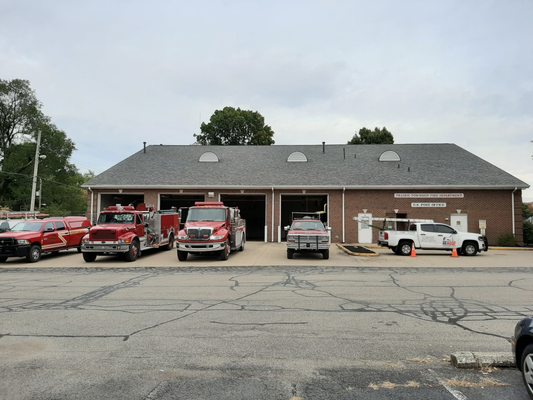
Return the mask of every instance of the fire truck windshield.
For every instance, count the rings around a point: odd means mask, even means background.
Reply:
[[[188,212],[187,222],[224,222],[226,218],[226,209],[222,208],[190,208]]]
[[[117,213],[104,213],[99,216],[98,220],[98,224],[132,224],[134,221],[134,214],[128,213],[121,214]]]

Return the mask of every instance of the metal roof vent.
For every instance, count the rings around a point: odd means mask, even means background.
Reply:
[[[199,159],[199,162],[219,162],[219,158],[218,157],[215,153],[211,152],[206,152],[202,154]]]
[[[379,158],[379,161],[385,161],[383,162],[392,161],[394,162],[401,161],[400,156],[394,151],[389,150],[382,153]]]
[[[294,152],[290,154],[287,159],[287,162],[307,162],[308,160],[305,154],[301,152]]]

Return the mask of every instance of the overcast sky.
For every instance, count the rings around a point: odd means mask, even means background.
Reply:
[[[29,79],[51,120],[71,137],[78,146],[72,161],[83,171],[101,172],[142,148],[143,140],[151,144],[192,144],[202,121],[207,121],[215,110],[229,105],[259,111],[274,131],[276,144],[346,143],[360,127],[386,126],[394,135],[396,143],[456,143],[533,186],[533,4],[532,0],[406,1],[110,1],[48,1],[0,0],[0,79]],[[533,188],[524,192],[525,199],[533,202]]]

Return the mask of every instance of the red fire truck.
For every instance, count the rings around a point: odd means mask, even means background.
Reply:
[[[108,207],[100,213],[97,224],[91,228],[88,234],[83,238],[81,248],[85,262],[93,262],[98,255],[121,255],[127,261],[135,261],[140,255],[142,250],[153,248],[162,248],[168,251],[174,247],[175,235],[179,230],[179,214],[175,209],[155,211],[151,207],[147,208],[143,203],[136,207],[116,205]]]
[[[187,219],[183,230],[179,231],[177,242],[177,256],[180,261],[186,261],[189,253],[196,254],[219,252],[221,260],[227,260],[231,251],[236,250],[243,251],[246,240],[246,225],[245,220],[240,217],[240,212],[238,208],[224,206],[223,202],[196,202],[194,207],[188,208]]]

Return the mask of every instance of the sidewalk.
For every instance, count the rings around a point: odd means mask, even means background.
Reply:
[[[81,255],[75,251],[63,252],[57,255],[44,255],[40,262],[32,264],[28,263],[23,259],[9,259],[6,263],[0,264],[0,269],[13,268],[118,268],[151,267],[230,267],[295,266],[338,267],[373,267],[398,268],[423,267],[533,267],[533,251],[522,251],[491,249],[476,256],[452,258],[449,252],[417,250],[417,258],[398,256],[386,248],[371,247],[380,255],[376,257],[366,257],[352,256],[345,253],[334,244],[330,248],[330,260],[323,260],[320,254],[295,255],[294,259],[290,260],[286,259],[286,247],[284,243],[274,243],[248,242],[244,251],[232,253],[228,261],[220,261],[216,257],[206,256],[190,256],[186,262],[179,262],[176,255],[176,250],[166,251],[153,250],[144,252],[142,256],[134,262],[126,262],[112,256],[99,256],[95,262],[86,264]]]

